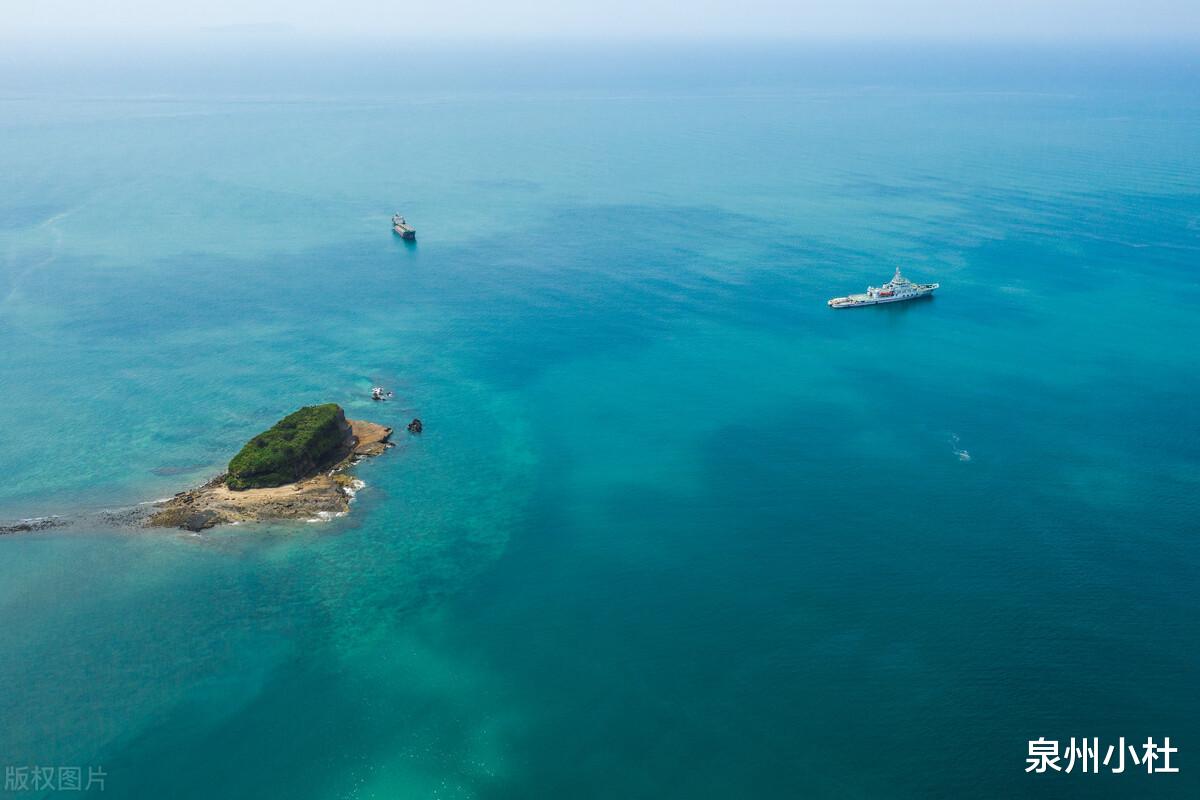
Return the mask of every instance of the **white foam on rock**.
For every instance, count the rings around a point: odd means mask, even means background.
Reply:
[[[365,482],[359,479],[355,479],[347,486],[343,488],[348,497],[348,502],[352,502],[354,501],[359,490],[365,487]]]

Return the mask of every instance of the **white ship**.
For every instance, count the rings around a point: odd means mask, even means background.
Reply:
[[[939,283],[915,284],[902,276],[898,266],[893,278],[881,287],[868,287],[866,293],[833,298],[828,301],[829,308],[855,307],[910,300],[931,295],[939,287]]]

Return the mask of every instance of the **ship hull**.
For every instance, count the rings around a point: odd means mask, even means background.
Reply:
[[[928,297],[932,297],[936,287],[920,291],[914,294],[896,297],[869,297],[864,295],[835,298],[828,301],[829,308],[845,308],[860,307],[916,300]]]

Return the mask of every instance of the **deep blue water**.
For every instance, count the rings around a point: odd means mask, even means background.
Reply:
[[[103,765],[112,797],[1185,797],[1200,791],[1200,638],[1198,584],[1200,107],[1194,52],[961,51],[671,52],[442,53],[411,64],[385,56],[220,60],[209,73],[183,55],[83,72],[9,59],[0,75],[0,467],[0,521],[54,513],[86,521],[58,531],[0,537],[0,764]],[[426,432],[358,470],[366,484],[350,516],[327,523],[217,529],[199,536],[104,527],[90,514],[172,494],[215,473],[244,440],[300,404],[326,401],[396,427],[420,415]],[[1179,775],[1025,775],[1027,740],[1171,736]],[[824,300],[886,280],[895,267],[943,286],[931,301],[834,313]],[[388,232],[395,209],[418,226],[419,243],[407,246]],[[398,402],[376,407],[365,396],[376,383],[396,390]]]

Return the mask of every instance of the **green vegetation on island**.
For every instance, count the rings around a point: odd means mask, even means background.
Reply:
[[[351,429],[340,406],[332,403],[304,407],[285,417],[268,430],[252,438],[229,463],[226,485],[233,490],[274,487],[292,483],[311,475],[323,467],[336,462],[345,454],[348,440],[352,441]]]

